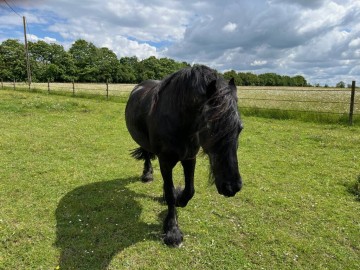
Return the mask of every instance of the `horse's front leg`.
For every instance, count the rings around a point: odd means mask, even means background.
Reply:
[[[181,161],[183,167],[185,180],[185,188],[182,190],[176,190],[176,206],[183,207],[185,207],[190,200],[193,196],[195,192],[194,185],[194,175],[196,160],[196,158],[193,159]]]
[[[178,226],[177,218],[176,205],[175,207],[176,199],[176,195],[172,177],[172,171],[177,162],[178,161],[172,161],[166,158],[159,158],[160,168],[164,183],[164,193],[166,202],[168,206],[168,212],[166,217],[164,221],[163,227],[165,235],[164,237],[164,241],[166,245],[175,247],[180,245],[183,240],[183,236]]]

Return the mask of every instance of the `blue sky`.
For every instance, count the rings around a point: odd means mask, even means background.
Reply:
[[[28,23],[28,36],[31,41],[43,40],[47,42],[56,42],[68,49],[75,40],[81,38],[94,43],[98,47],[105,46],[113,50],[119,57],[135,55],[141,59],[151,56],[172,58],[181,61],[206,64],[221,71],[233,69],[237,71],[259,73],[272,72],[291,76],[299,74],[304,75],[310,83],[316,83],[334,85],[341,80],[350,84],[352,79],[360,81],[360,1],[346,0],[258,0],[240,1],[236,0],[206,1],[185,0],[181,1],[155,0],[111,0],[107,1],[85,0],[0,0],[0,42],[9,38],[16,38],[23,41],[22,22],[21,16],[26,16]]]

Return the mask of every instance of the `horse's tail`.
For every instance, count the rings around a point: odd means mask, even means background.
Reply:
[[[147,151],[141,147],[140,147],[131,151],[130,155],[134,158],[138,160],[145,160],[149,159],[154,160],[156,158],[155,154],[152,153]]]

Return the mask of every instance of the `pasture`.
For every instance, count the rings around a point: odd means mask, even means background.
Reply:
[[[125,103],[94,98],[90,99],[7,90],[0,90],[0,269],[360,269],[360,198],[357,183],[360,173],[360,127],[310,123],[291,120],[278,120],[243,116],[245,128],[241,135],[238,156],[244,183],[242,191],[233,198],[225,198],[217,194],[216,188],[208,182],[208,158],[199,155],[195,175],[195,195],[187,207],[178,211],[184,238],[183,247],[175,249],[162,244],[162,222],[166,208],[162,200],[162,183],[158,163],[154,162],[154,182],[145,185],[139,181],[143,164],[131,158],[128,151],[136,147],[126,129],[124,118]],[[182,184],[182,172],[178,167],[174,174],[177,186]]]

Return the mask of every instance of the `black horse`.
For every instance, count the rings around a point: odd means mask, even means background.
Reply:
[[[151,160],[158,156],[160,168],[164,183],[164,196],[169,209],[164,222],[164,242],[170,246],[178,246],[183,240],[182,233],[178,227],[176,207],[185,207],[194,194],[194,173],[197,154],[201,146],[210,159],[211,176],[215,183],[219,193],[227,197],[233,196],[243,187],[237,161],[238,137],[242,129],[242,124],[238,113],[236,87],[233,79],[228,83],[213,70],[205,66],[197,66],[190,68],[185,68],[160,81],[147,80],[137,85],[131,93],[125,111],[127,127],[132,137],[140,146],[132,152],[134,158],[145,161],[142,180],[146,182],[153,180]],[[180,161],[183,167],[185,179],[185,188],[181,190],[173,188],[172,169]]]

